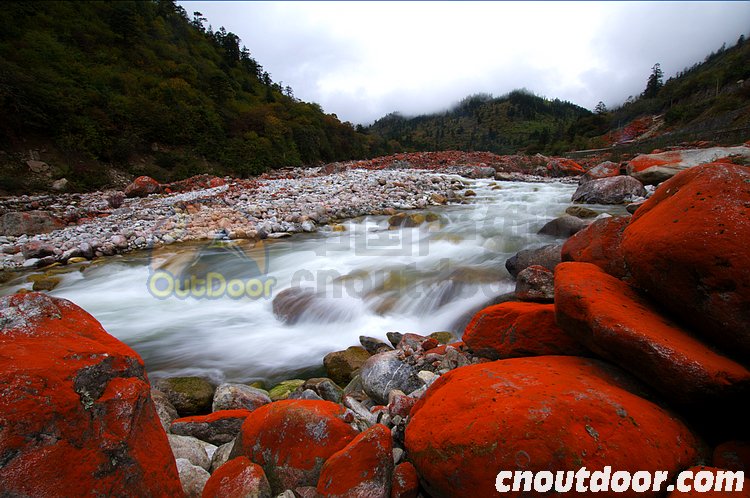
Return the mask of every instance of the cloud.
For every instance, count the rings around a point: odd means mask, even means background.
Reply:
[[[592,109],[600,99],[611,107],[642,91],[653,64],[659,61],[667,77],[700,60],[723,43],[730,45],[750,26],[750,2],[255,2],[180,1],[187,12],[201,11],[215,29],[222,25],[242,38],[255,58],[271,73],[275,81],[291,86],[299,99],[317,102],[326,110],[355,123],[368,123],[394,110],[410,115],[442,110],[470,94],[484,92],[500,95],[521,86],[546,97],[564,99]]]

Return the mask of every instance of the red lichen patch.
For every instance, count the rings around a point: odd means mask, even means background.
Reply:
[[[447,352],[447,348],[450,347],[460,351],[464,349],[464,341],[461,341],[448,344],[440,345],[425,352],[425,355],[430,354],[436,354],[443,355]]]
[[[142,360],[134,351],[107,333],[93,317],[69,301],[37,293],[10,296],[0,300],[0,415],[2,419],[0,443],[2,492],[15,496],[129,496],[135,493],[147,496],[181,496],[181,488],[173,456],[153,403]]]
[[[391,397],[388,407],[388,411],[391,416],[399,416],[406,419],[417,400],[418,399],[401,393]]]
[[[145,197],[151,194],[158,193],[162,190],[160,184],[152,178],[147,176],[139,176],[124,190],[126,197]]]
[[[233,451],[232,456],[244,455],[263,467],[274,494],[298,487],[316,485],[324,462],[333,454],[344,447],[356,436],[357,432],[342,420],[344,409],[341,405],[326,401],[306,400],[284,400],[265,405],[253,411],[245,420]]]
[[[555,308],[553,304],[543,304],[523,302],[507,302],[485,308],[477,313],[466,328],[463,339],[468,349],[478,355],[492,359],[558,354],[573,355],[585,354],[585,349],[569,335],[558,327],[555,322]]]
[[[564,158],[555,158],[547,164],[547,170],[551,176],[559,177],[560,176],[576,176],[584,174],[585,172],[584,168],[573,160]]]
[[[360,434],[344,448],[333,455],[326,461],[321,471],[317,489],[320,494],[327,497],[354,498],[390,498],[391,482],[393,471],[392,441],[390,429],[381,424],[377,424]]]
[[[263,470],[260,466],[253,463],[246,457],[242,456],[228,461],[216,470],[207,481],[202,494],[202,498],[222,498],[271,497],[271,492],[270,486]]]
[[[750,393],[750,372],[741,365],[715,352],[677,325],[662,316],[627,284],[607,274],[597,266],[586,263],[561,263],[555,271],[555,302],[558,325],[596,353],[630,371],[666,396],[682,404],[698,405],[719,401],[723,403],[739,402]]]
[[[670,151],[657,154],[648,154],[640,155],[632,159],[628,163],[628,171],[636,172],[640,172],[653,167],[678,163],[682,161],[682,155],[680,151]]]
[[[721,497],[747,498],[750,497],[750,480],[740,478],[736,481],[733,476],[726,475],[726,469],[703,466],[695,466],[685,470],[693,475],[684,475],[683,480],[680,484],[688,487],[692,491],[681,491],[677,488],[673,491],[669,493],[668,498],[679,497],[704,497],[708,498]],[[723,484],[731,482],[731,488],[725,488]],[[737,491],[740,485],[742,485],[742,491]],[[677,483],[671,485],[676,488]]]
[[[608,273],[618,278],[627,277],[628,273],[624,258],[620,249],[622,236],[630,221],[630,216],[599,219],[574,235],[563,244],[561,256],[563,261],[572,261],[592,263],[598,266]]]
[[[532,358],[518,358],[468,366],[450,371],[435,382],[412,411],[412,417],[405,434],[405,446],[427,492],[435,498],[462,496],[494,496],[496,475],[501,471],[577,471],[583,466],[592,471],[609,466],[624,471],[655,470],[676,471],[691,465],[700,457],[699,442],[684,424],[667,411],[621,387],[615,375],[597,362],[576,357],[544,356]],[[508,496],[526,496],[521,491]],[[631,492],[621,496],[637,496]]]
[[[393,475],[390,498],[416,498],[419,493],[419,478],[416,469],[410,462],[403,462],[396,466],[394,470]]]
[[[707,338],[710,342],[724,347],[741,357],[750,360],[750,168],[736,165],[711,163],[684,171],[661,185],[650,199],[639,207],[623,234],[621,248],[634,283],[658,302]]]

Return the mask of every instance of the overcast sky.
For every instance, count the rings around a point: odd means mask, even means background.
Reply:
[[[642,92],[654,63],[660,62],[666,78],[700,60],[726,42],[731,47],[741,34],[750,32],[750,2],[427,2],[342,2],[261,2],[179,1],[191,17],[194,11],[202,12],[214,30],[222,26],[238,35],[254,57],[272,76],[273,80],[292,87],[298,99],[319,103],[327,113],[336,113],[341,120],[367,124],[394,110],[407,115],[435,112],[446,108],[468,95],[483,92],[498,96],[521,87],[543,96],[568,100],[591,110],[601,100],[611,107],[621,103],[629,96]]]

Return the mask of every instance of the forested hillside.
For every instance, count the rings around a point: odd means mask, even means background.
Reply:
[[[641,120],[645,117],[655,116],[662,125],[657,134],[668,132],[676,136],[690,135],[705,140],[712,140],[718,136],[736,136],[725,132],[750,127],[750,45],[742,35],[731,48],[722,47],[708,55],[703,61],[683,70],[676,75],[664,81],[660,63],[655,64],[650,75],[644,78],[644,90],[639,96],[630,96],[624,104],[611,110],[601,107],[596,114],[582,118],[572,125],[565,136],[572,148],[600,147],[634,139],[650,120]]]
[[[609,110],[602,102],[591,112],[571,103],[539,97],[520,89],[498,98],[485,94],[470,96],[446,112],[407,118],[394,112],[377,121],[369,128],[369,132],[382,138],[399,142],[407,148],[420,151],[449,149],[490,151],[501,154],[521,152],[532,153],[562,154],[570,150],[604,147],[620,141],[629,141],[650,126],[654,117],[660,126],[658,132],[691,132],[710,141],[719,132],[750,126],[750,45],[742,35],[734,46],[721,48],[707,56],[704,61],[682,71],[665,82],[660,64],[655,64],[650,75],[644,75],[644,91],[639,95],[629,97],[624,103]]]
[[[448,150],[452,149],[486,151],[502,154],[515,153],[520,150],[535,152],[553,147],[556,142],[562,139],[567,129],[579,118],[591,115],[590,111],[569,102],[542,98],[523,90],[516,90],[502,97],[480,94],[468,97],[446,112],[408,118],[395,113],[378,120],[369,128],[369,132],[388,140],[394,140],[413,150]]]
[[[92,188],[105,181],[102,164],[122,165],[125,169],[139,155],[148,155],[162,181],[210,170],[241,175],[255,174],[270,168],[363,157],[385,152],[375,137],[357,133],[350,123],[341,123],[335,115],[325,114],[317,104],[295,100],[292,89],[274,81],[236,35],[222,28],[213,31],[199,13],[189,15],[171,0],[88,2],[4,2],[0,14],[0,148],[18,151],[31,136],[70,157],[69,164],[57,164],[69,176],[80,177],[82,172]],[[12,179],[15,173],[5,163],[4,177]],[[67,171],[88,164],[84,171]]]

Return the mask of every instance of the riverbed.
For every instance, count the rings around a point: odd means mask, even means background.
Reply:
[[[564,213],[576,186],[569,183],[533,183],[475,180],[468,186],[478,194],[465,204],[438,206],[408,213],[426,214],[427,221],[414,227],[389,227],[389,216],[366,216],[346,221],[335,227],[322,227],[318,232],[296,234],[288,238],[259,241],[211,241],[202,243],[180,244],[108,258],[106,262],[61,275],[62,281],[50,294],[73,301],[96,317],[110,333],[140,353],[152,378],[177,375],[203,375],[218,381],[272,381],[318,372],[325,354],[357,344],[360,334],[384,339],[387,331],[427,333],[449,330],[460,336],[458,325],[467,313],[498,295],[513,291],[514,283],[503,263],[521,249],[552,243],[556,240],[536,233],[546,222]],[[289,288],[308,289],[306,296],[314,296],[296,309],[285,324],[273,311],[273,298]],[[30,285],[16,282],[2,289],[5,294]],[[613,208],[589,206],[603,212]]]

